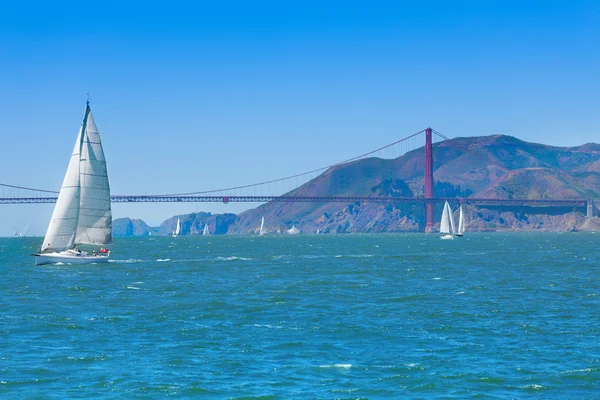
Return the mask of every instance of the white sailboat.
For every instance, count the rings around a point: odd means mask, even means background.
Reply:
[[[440,225],[440,239],[453,239],[455,232],[454,224],[450,207],[447,201],[446,201],[443,208],[442,217]]]
[[[172,233],[172,237],[177,237],[179,234],[181,229],[180,225],[180,221],[179,216],[177,220],[176,228]]]
[[[109,184],[106,163],[99,132],[94,121],[88,101],[86,107],[83,120],[53,213],[50,223],[39,253],[35,255],[37,265],[63,262],[61,263],[82,264],[108,262],[110,251],[104,247],[112,243],[112,219]],[[91,254],[79,249],[80,244],[94,249]]]
[[[456,236],[461,237],[464,235],[465,231],[465,226],[463,210],[462,205],[461,203],[459,210],[459,216],[458,229],[456,235]]]
[[[30,220],[22,232],[19,232],[15,231],[13,235],[14,238],[21,238],[25,237],[26,234],[28,229],[31,222]]]
[[[202,235],[205,236],[210,236],[209,227],[208,229],[208,225],[209,224],[205,223],[205,226],[204,226]]]
[[[288,230],[287,231],[288,234],[293,234],[291,235],[299,234],[300,232],[295,226],[295,224],[293,227]]]
[[[264,215],[261,220],[261,223],[259,233],[260,236],[264,235],[266,233],[264,225]]]

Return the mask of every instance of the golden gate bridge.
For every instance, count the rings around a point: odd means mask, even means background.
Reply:
[[[433,209],[436,203],[447,201],[480,206],[575,207],[589,207],[591,199],[580,198],[566,199],[510,199],[465,197],[461,198],[436,197],[434,192],[433,147],[434,133],[437,140],[450,140],[449,138],[431,128],[427,128],[387,145],[335,164],[290,176],[257,183],[226,188],[184,193],[145,195],[111,195],[111,201],[117,203],[143,203],[188,202],[204,203],[211,202],[234,203],[302,202],[333,202],[350,203],[355,202],[396,203],[400,202],[409,203],[422,203],[426,210],[426,223],[425,230],[429,231],[434,225]],[[249,190],[253,188],[310,176],[324,171],[330,168],[339,166],[371,156],[381,154],[399,145],[405,145],[400,152],[400,156],[423,146],[417,141],[424,134],[425,138],[424,177],[424,195],[412,197],[383,196],[311,196],[285,195],[232,195],[227,193]],[[0,183],[3,190],[3,195],[0,199],[0,204],[30,204],[53,203],[57,201],[58,191],[54,191]],[[14,191],[36,193],[28,196],[14,195]],[[13,191],[9,195],[5,195],[5,190]],[[474,151],[465,147],[464,151]],[[412,141],[413,146],[407,146]],[[394,157],[396,152],[391,152]]]

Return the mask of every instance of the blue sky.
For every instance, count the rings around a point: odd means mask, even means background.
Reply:
[[[505,133],[530,141],[559,145],[576,145],[600,140],[599,97],[600,45],[600,3],[596,1],[546,1],[310,2],[139,2],[0,2],[0,182],[56,190],[60,187],[84,109],[86,93],[90,92],[92,109],[104,142],[113,194],[143,194],[197,191],[274,179],[334,163],[394,141],[429,126],[450,137]],[[240,212],[244,205],[198,204],[116,204],[114,217],[131,216],[156,224],[175,214],[195,211]],[[28,234],[44,235],[52,210],[50,205],[0,206],[0,235],[8,235],[32,222]]]

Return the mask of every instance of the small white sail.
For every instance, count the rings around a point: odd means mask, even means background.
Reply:
[[[457,234],[461,236],[464,235],[465,229],[464,217],[462,205],[461,205],[459,209],[459,218],[458,229]]]
[[[450,207],[447,201],[446,201],[443,208],[442,217],[440,225],[440,234],[442,239],[452,239],[455,233],[454,224]]]
[[[264,221],[264,215],[261,220],[260,230],[259,231],[259,235],[261,236],[265,234]]]
[[[21,236],[26,236],[27,233],[30,225],[31,223],[31,221],[29,221],[25,227],[23,231],[20,235]]]
[[[456,233],[455,226],[453,219],[452,211],[449,205],[448,206],[448,212],[450,224],[451,232],[453,236]],[[447,202],[446,204],[448,204]]]
[[[205,224],[202,235],[205,236],[209,236],[210,234],[209,230],[208,225],[206,222]]]
[[[447,202],[446,202],[443,209],[442,214],[442,216],[440,226],[440,234],[449,234],[450,232],[449,211],[448,213],[449,206]]]
[[[291,235],[299,234],[300,232],[295,226],[295,224],[293,227],[288,230],[287,231],[288,234],[293,234]]]
[[[180,221],[179,217],[178,217],[175,231],[172,232],[172,236],[175,237],[179,235],[181,229],[180,226]]]

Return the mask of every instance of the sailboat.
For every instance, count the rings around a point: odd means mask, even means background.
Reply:
[[[25,235],[28,229],[31,222],[30,220],[27,225],[25,227],[23,231],[21,232],[14,231],[13,238],[21,238],[25,237]]]
[[[264,226],[264,215],[261,220],[261,223],[259,233],[260,236],[264,235],[266,232]]]
[[[176,228],[172,233],[172,237],[177,237],[179,234],[181,229],[180,225],[180,221],[179,216],[177,220]]]
[[[291,235],[299,234],[300,232],[295,226],[294,224],[291,229],[287,230],[288,235],[289,234],[293,234]]]
[[[205,226],[204,226],[202,235],[205,236],[210,236],[209,228],[208,227],[207,223],[205,223]]]
[[[459,216],[458,229],[456,235],[456,236],[461,237],[464,235],[465,229],[464,217],[462,205],[461,203],[459,210]]]
[[[443,208],[442,217],[440,225],[440,239],[453,239],[455,232],[454,224],[450,207],[447,201],[446,201]]]
[[[35,254],[36,265],[59,263],[83,264],[108,262],[110,251],[104,247],[112,243],[112,219],[109,184],[106,163],[99,132],[87,101],[83,120],[53,213],[39,253]],[[79,249],[80,244],[94,249],[91,254]]]

